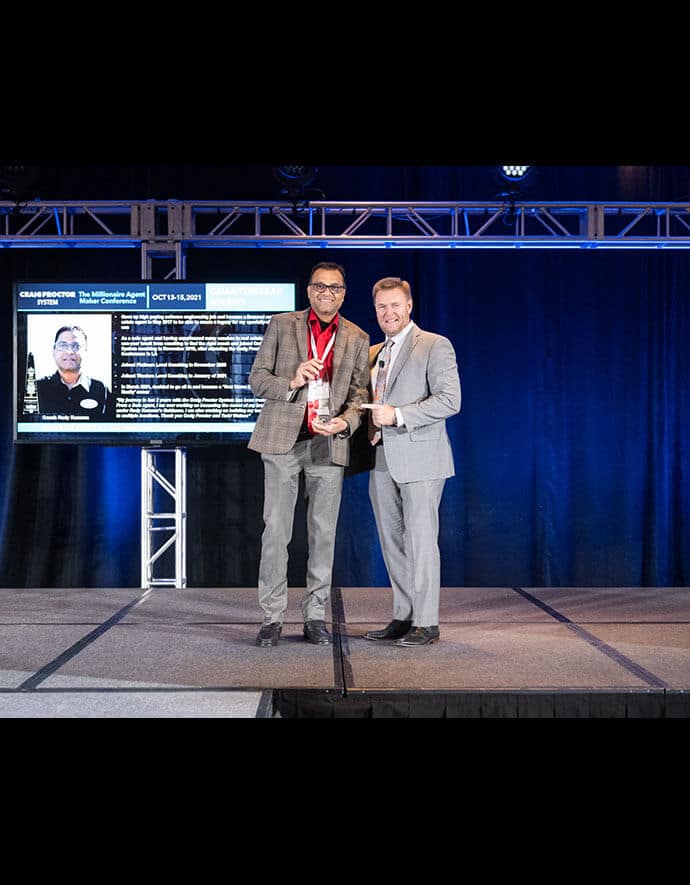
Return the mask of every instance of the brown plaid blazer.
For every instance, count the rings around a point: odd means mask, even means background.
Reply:
[[[295,443],[303,422],[307,399],[308,385],[298,389],[291,401],[289,383],[294,376],[299,364],[307,359],[307,320],[309,310],[277,314],[271,317],[248,379],[254,395],[265,401],[248,445],[249,449],[268,454],[286,454]],[[341,313],[333,351],[333,373],[331,381],[331,414],[345,419],[352,434],[360,424],[361,414],[355,406],[369,401],[369,336],[360,328],[344,318]],[[328,438],[333,463],[343,466],[349,464],[349,439],[333,436]]]

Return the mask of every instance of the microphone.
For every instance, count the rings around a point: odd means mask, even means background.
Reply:
[[[390,352],[393,343],[391,339],[386,339],[386,343],[383,348],[379,351],[379,359],[378,366],[380,370],[385,367],[384,358],[384,352],[387,346]]]

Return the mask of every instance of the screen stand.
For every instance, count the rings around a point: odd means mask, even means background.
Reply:
[[[186,450],[181,448],[167,449],[154,448],[150,449],[142,448],[141,453],[141,587],[146,588],[162,586],[186,587]],[[174,576],[154,576],[154,565],[173,544],[174,546]],[[171,533],[163,543],[156,546],[154,537],[157,532]],[[173,557],[169,554],[162,562],[170,569],[173,563]],[[164,469],[171,475],[171,464],[174,464],[174,480],[165,476]],[[173,500],[174,512],[170,512],[169,498],[165,497],[163,491]],[[167,509],[160,509],[162,503],[167,503]],[[174,463],[171,459],[169,455],[174,455]]]

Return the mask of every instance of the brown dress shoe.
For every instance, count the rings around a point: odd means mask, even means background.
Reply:
[[[416,647],[434,643],[440,639],[440,633],[438,625],[428,627],[413,627],[408,634],[395,641],[395,645],[407,647]]]
[[[377,630],[369,631],[364,634],[364,638],[377,641],[398,639],[406,635],[412,626],[411,620],[404,620],[393,619],[386,627],[381,630]]]

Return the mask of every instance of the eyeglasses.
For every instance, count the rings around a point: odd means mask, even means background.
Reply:
[[[73,352],[77,352],[82,349],[82,345],[77,341],[71,342],[59,341],[55,344],[55,348],[60,351],[64,352],[69,350]]]
[[[308,284],[314,289],[317,294],[322,294],[326,289],[330,290],[331,294],[337,296],[344,292],[346,287],[342,284],[325,284],[321,282],[317,282]]]

